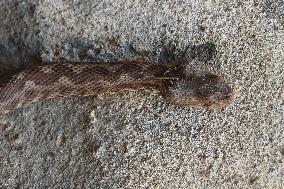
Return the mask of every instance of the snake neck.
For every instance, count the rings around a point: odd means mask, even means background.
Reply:
[[[6,113],[11,109],[13,109],[29,102],[45,99],[58,97],[77,96],[84,96],[95,95],[111,91],[114,91],[126,89],[159,89],[162,83],[157,78],[163,75],[166,69],[166,66],[151,63],[127,62],[115,62],[113,63],[78,63],[74,64],[66,63],[52,63],[44,65],[37,65],[15,73],[4,78],[0,81],[0,114]]]

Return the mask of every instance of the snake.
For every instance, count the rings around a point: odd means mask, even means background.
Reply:
[[[166,64],[150,62],[128,61],[122,61],[120,62],[65,63],[60,63],[56,62],[30,66],[31,67],[5,75],[0,78],[0,115],[5,114],[12,110],[32,102],[52,98],[74,96],[85,96],[98,95],[103,93],[120,91],[121,90],[134,90],[139,89],[158,91],[165,101],[173,105],[180,107],[188,107],[192,106],[204,108],[223,108],[234,99],[234,93],[232,89],[222,76],[208,72],[197,72],[190,68],[185,61],[170,64]]]

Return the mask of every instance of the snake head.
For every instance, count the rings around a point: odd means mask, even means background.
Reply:
[[[165,74],[174,79],[166,79],[162,81],[166,89],[162,92],[164,97],[173,104],[179,106],[196,106],[208,108],[221,108],[225,107],[228,103],[234,99],[233,89],[224,81],[223,77],[218,75],[206,72],[198,72],[194,71],[187,67],[182,65],[169,70]]]

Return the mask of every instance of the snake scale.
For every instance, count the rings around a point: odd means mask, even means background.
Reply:
[[[181,62],[169,65],[161,64],[130,61],[130,62],[94,63],[51,63],[31,66],[31,67],[0,78],[0,115],[4,114],[29,102],[50,98],[73,96],[82,96],[95,95],[107,92],[128,89],[145,89],[156,90],[170,103],[177,106],[196,106],[208,108],[215,107],[224,108],[234,97],[232,88],[224,81],[223,77],[210,73],[203,72],[197,73],[190,69],[185,62]]]

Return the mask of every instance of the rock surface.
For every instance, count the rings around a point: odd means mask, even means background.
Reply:
[[[169,61],[178,57],[187,46],[191,47],[187,56],[205,61],[210,68],[224,75],[234,88],[236,93],[236,100],[224,110],[205,110],[194,108],[177,108],[166,103],[158,94],[147,91],[125,91],[113,94],[106,94],[95,97],[83,97],[60,99],[51,99],[33,103],[17,109],[0,118],[0,188],[240,188],[284,188],[284,182],[284,58],[284,4],[281,0],[256,2],[250,1],[160,1],[94,1],[88,0],[56,1],[10,0],[0,2],[0,64],[2,72],[36,63],[52,61],[107,61],[144,59],[152,61]]]

